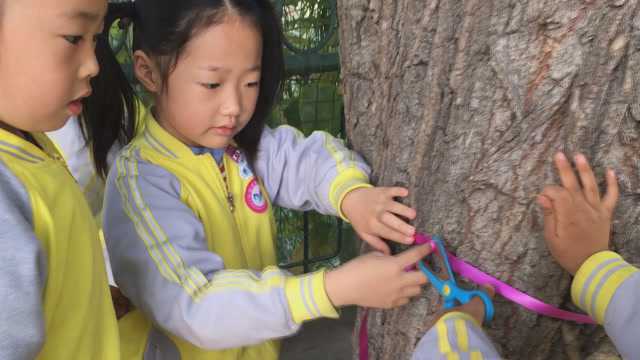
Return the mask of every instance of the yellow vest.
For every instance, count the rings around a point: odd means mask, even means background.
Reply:
[[[213,158],[207,155],[195,155],[192,150],[169,134],[151,118],[143,120],[146,127],[145,133],[138,137],[125,151],[129,152],[140,151],[140,155],[144,160],[162,167],[174,175],[181,184],[181,201],[189,207],[202,222],[208,241],[209,250],[221,256],[227,269],[249,269],[260,270],[276,264],[275,235],[275,223],[267,193],[262,185],[246,173],[245,163],[239,161],[240,152],[230,146],[224,156],[224,165],[227,175],[229,188],[234,200],[234,212],[230,211],[226,196],[226,186],[218,166]],[[251,360],[274,360],[279,357],[279,341],[268,341],[258,345],[219,351],[206,351],[167,333],[178,349],[183,360],[230,360],[234,359]],[[136,309],[120,320],[120,327],[123,359],[142,359],[152,324]]]
[[[0,158],[25,187],[29,195],[33,218],[33,231],[40,241],[46,258],[46,283],[42,296],[45,331],[45,342],[37,359],[81,359],[102,360],[119,359],[120,352],[117,325],[108,287],[103,256],[94,219],[81,190],[72,177],[54,146],[44,134],[32,134],[44,150],[15,135],[0,129]]]

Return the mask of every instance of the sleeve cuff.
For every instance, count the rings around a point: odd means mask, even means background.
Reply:
[[[474,326],[480,328],[482,328],[481,324],[478,323],[475,318],[466,313],[457,311],[453,311],[447,313],[441,317],[438,321],[439,322],[446,322],[447,320],[451,320],[460,319],[470,323]]]
[[[578,271],[572,283],[571,292],[573,302],[584,311],[588,313],[597,323],[604,324],[606,311],[608,306],[616,291],[624,281],[639,270],[626,262],[619,254],[611,251],[604,251],[593,255],[584,262]]]
[[[352,168],[340,173],[333,182],[329,191],[330,202],[338,214],[344,221],[349,222],[345,215],[343,213],[341,207],[343,201],[345,197],[350,191],[360,188],[374,187],[369,182],[368,176],[363,172],[356,168]]]
[[[321,317],[338,318],[338,314],[336,310],[326,294],[325,285],[325,270],[324,269],[314,273],[287,278],[285,285],[285,293],[294,322],[299,324],[305,321]]]

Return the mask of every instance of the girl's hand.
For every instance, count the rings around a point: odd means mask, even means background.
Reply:
[[[544,211],[544,233],[546,242],[552,255],[561,266],[572,274],[576,273],[585,260],[594,254],[608,249],[612,217],[619,195],[619,191],[615,173],[611,170],[606,171],[607,191],[605,196],[601,198],[596,179],[586,158],[582,154],[578,154],[575,158],[580,180],[578,181],[572,168],[564,154],[558,153],[554,158],[563,186],[546,186],[537,201]]]
[[[390,308],[400,306],[408,303],[410,298],[417,296],[421,293],[421,286],[427,282],[426,276],[420,271],[404,271],[408,266],[413,265],[431,252],[431,245],[419,245],[393,256],[387,255],[377,252],[372,252],[356,258],[337,268],[326,273],[325,286],[328,297],[336,307],[347,305],[355,305],[378,308]]]
[[[372,188],[359,188],[347,193],[342,202],[342,212],[351,223],[357,234],[374,248],[386,254],[390,254],[389,246],[382,239],[390,240],[404,244],[412,244],[414,240],[415,228],[400,217],[412,220],[416,217],[416,211],[394,200],[395,197],[408,197],[408,189],[396,187],[374,187]]]

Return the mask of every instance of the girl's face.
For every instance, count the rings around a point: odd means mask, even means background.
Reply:
[[[262,37],[258,30],[250,21],[237,16],[229,15],[224,21],[206,29],[189,41],[173,72],[169,75],[168,86],[164,91],[156,94],[157,120],[165,129],[187,145],[220,148],[227,146],[236,134],[242,130],[253,115],[258,97],[261,75]]]
[[[49,131],[61,128],[70,116],[80,114],[82,110],[80,100],[91,93],[90,79],[98,74],[99,69],[95,54],[95,38],[102,31],[104,18],[107,8],[107,0],[3,0],[0,15],[0,100],[0,122],[17,129],[28,131]]]

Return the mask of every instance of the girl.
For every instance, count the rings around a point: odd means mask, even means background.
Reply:
[[[0,4],[0,167],[0,298],[0,359],[118,359],[119,343],[115,318],[111,302],[97,230],[89,207],[53,145],[42,132],[55,130],[63,126],[69,117],[92,114],[83,125],[99,170],[106,161],[106,153],[116,138],[126,139],[132,135],[123,119],[126,111],[133,112],[131,87],[119,78],[96,77],[100,66],[107,68],[114,60],[106,41],[98,37],[102,30],[107,4],[105,0],[2,0]],[[113,108],[105,112],[104,94],[110,95]],[[100,141],[93,141],[96,133],[103,135]]]
[[[382,307],[399,306],[418,294],[426,279],[420,272],[404,272],[404,268],[426,255],[430,248],[423,246],[393,257],[378,253],[361,257],[335,270],[294,277],[275,267],[273,204],[301,210],[313,209],[349,219],[363,238],[380,247],[381,237],[410,244],[415,229],[397,217],[415,218],[415,211],[394,201],[392,197],[408,195],[405,189],[372,188],[368,183],[368,167],[337,140],[323,133],[315,133],[306,139],[289,126],[273,130],[263,126],[277,96],[284,67],[279,22],[268,0],[135,0],[128,15],[134,24],[134,60],[136,77],[155,97],[155,106],[145,121],[145,132],[121,152],[107,180],[104,222],[105,236],[117,284],[138,308],[124,317],[120,325],[124,359],[277,359],[279,350],[275,339],[295,333],[303,321],[323,316],[337,317],[336,307],[349,304]]]

